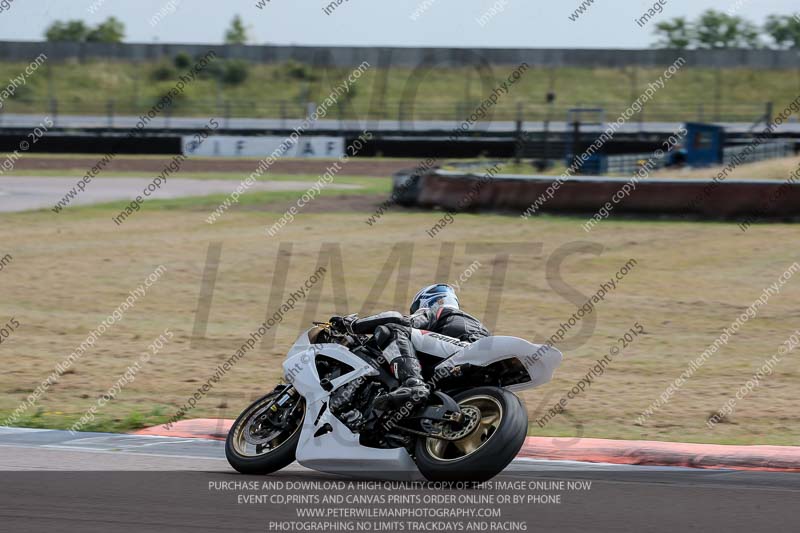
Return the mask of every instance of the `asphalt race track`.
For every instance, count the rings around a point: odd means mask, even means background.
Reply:
[[[298,508],[315,506],[242,500],[242,490],[229,490],[230,482],[249,481],[283,483],[288,489],[256,492],[274,498],[297,493],[308,499],[317,491],[305,484],[345,483],[355,478],[320,474],[295,465],[269,477],[240,476],[227,465],[222,442],[196,439],[92,433],[71,434],[65,431],[0,428],[0,469],[3,481],[0,496],[0,531],[286,531],[277,525],[298,521]],[[627,531],[713,531],[780,532],[797,530],[795,507],[800,496],[800,474],[609,465],[556,461],[516,460],[496,482],[557,487],[543,491],[522,490],[533,503],[495,506],[502,511],[501,524],[518,524],[517,530],[572,532]],[[415,522],[417,529],[390,525],[384,531],[468,531],[467,522],[433,518]],[[478,497],[487,492],[481,488],[454,490],[420,487],[414,491],[422,498]],[[583,489],[560,490],[556,484],[575,483]],[[324,530],[336,531],[337,519]],[[437,529],[446,522],[456,529]],[[365,491],[374,497],[382,489]],[[447,506],[453,508],[469,508],[468,504]],[[318,494],[337,492],[328,488]]]
[[[14,212],[53,207],[74,187],[79,179],[56,177],[10,177],[0,177],[0,212]],[[132,199],[143,194],[143,190],[153,181],[153,177],[126,177],[124,178],[95,178],[83,192],[78,193],[69,205],[84,205]],[[232,193],[240,183],[238,181],[222,180],[205,180],[178,178],[170,179],[149,197],[162,199]],[[310,186],[309,182],[295,181],[263,181],[254,183],[250,189],[257,191],[306,191]],[[358,185],[338,184],[330,184],[325,188],[338,189],[357,189]]]

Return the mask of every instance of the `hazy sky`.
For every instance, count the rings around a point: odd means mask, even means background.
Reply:
[[[0,13],[0,40],[40,40],[47,25],[57,19],[82,19],[92,24],[113,15],[125,22],[128,42],[221,42],[225,30],[234,15],[240,13],[249,27],[254,43],[286,44],[481,47],[631,48],[646,47],[652,43],[652,22],[642,29],[634,22],[655,2],[636,0],[597,0],[576,22],[568,19],[582,0],[333,0],[344,2],[328,15],[322,11],[330,0],[5,0],[0,0],[0,5],[10,1],[10,6]],[[665,5],[657,20],[680,16],[693,17],[705,9],[734,10],[744,16],[760,23],[770,13],[788,14],[800,9],[797,0],[661,0]],[[154,27],[149,22],[160,11],[165,15]],[[487,12],[494,5],[502,10],[492,17]],[[422,10],[415,21],[411,15],[418,9]],[[256,7],[257,1],[266,4],[262,10]],[[484,16],[483,25],[476,20]]]

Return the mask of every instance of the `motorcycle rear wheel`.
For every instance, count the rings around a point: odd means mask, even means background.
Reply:
[[[480,409],[480,421],[473,431],[458,441],[447,441],[431,438],[418,438],[415,448],[415,460],[420,471],[430,481],[487,481],[501,472],[514,459],[524,443],[527,434],[528,424],[527,412],[518,397],[509,391],[495,387],[480,387],[454,395],[454,400],[462,406],[469,406]]]
[[[225,449],[226,457],[231,466],[240,473],[254,475],[262,475],[272,473],[286,467],[294,461],[305,415],[305,400],[300,397],[279,409],[291,409],[296,402],[295,413],[288,428],[270,427],[269,421],[263,421],[267,406],[282,394],[283,390],[276,390],[257,400],[242,412],[231,427],[226,440]],[[244,435],[247,431],[251,432],[250,440],[265,441],[259,444],[251,444]],[[253,435],[254,424],[260,435]]]

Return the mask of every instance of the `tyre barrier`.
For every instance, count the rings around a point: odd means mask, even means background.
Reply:
[[[395,191],[401,190],[404,205],[453,211],[484,210],[535,214],[539,212],[585,212],[596,213],[604,208],[615,213],[633,213],[659,215],[691,215],[703,218],[726,218],[747,217],[791,219],[800,216],[800,183],[772,180],[711,180],[644,178],[635,183],[629,178],[591,177],[572,177],[558,183],[559,178],[550,176],[530,176],[496,175],[488,179],[475,173],[439,170],[421,175],[413,188],[404,187],[404,173],[397,173],[394,178]]]

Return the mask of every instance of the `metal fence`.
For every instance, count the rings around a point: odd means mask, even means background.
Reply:
[[[631,154],[613,155],[607,156],[605,165],[604,166],[605,174],[614,175],[624,175],[629,176],[647,168],[648,173],[665,167],[669,161],[667,153],[659,157],[652,153],[639,153],[637,154]]]
[[[786,140],[776,140],[756,145],[749,144],[744,144],[733,146],[729,146],[724,149],[724,164],[732,163],[737,157],[739,163],[749,163],[771,159],[794,156],[794,142]]]
[[[506,102],[481,110],[479,102],[458,102],[449,105],[420,101],[389,101],[377,106],[366,103],[342,100],[328,110],[325,118],[336,120],[363,120],[397,122],[397,129],[413,129],[409,124],[415,121],[444,121],[455,122],[472,121],[485,126],[490,123],[514,122],[567,123],[572,109],[589,107],[603,109],[605,120],[616,121],[629,107],[623,102],[579,102],[571,104],[551,105],[526,102]],[[223,119],[273,119],[285,125],[286,121],[306,118],[316,108],[314,103],[285,100],[242,100],[207,99],[203,100],[178,100],[158,113],[163,117],[217,117]],[[146,114],[156,104],[156,100],[137,100],[75,101],[55,99],[28,99],[21,98],[7,100],[0,112],[0,126],[5,115],[50,115],[57,124],[60,116],[81,116],[104,117],[103,122],[113,128],[117,117],[135,117]],[[657,122],[672,123],[691,121],[745,123],[752,124],[768,115],[771,109],[770,105],[765,103],[714,105],[700,103],[672,104],[649,103],[628,122],[641,125]]]
[[[794,156],[794,141],[784,140],[777,140],[763,143],[756,146],[752,144],[741,144],[725,147],[722,164],[726,165],[738,158],[738,164],[750,163],[772,159]],[[604,173],[611,175],[632,175],[646,168],[651,172],[665,168],[670,161],[667,154],[657,158],[654,154],[640,153],[636,154],[612,155],[607,157],[603,167]]]
[[[356,66],[366,59],[369,63],[412,68],[430,64],[439,67],[471,67],[487,63],[493,65],[517,65],[525,61],[532,66],[555,68],[623,68],[627,67],[664,68],[673,63],[678,56],[685,57],[687,64],[694,67],[711,68],[798,69],[798,58],[795,50],[749,49],[621,49],[483,48],[361,47],[318,46],[244,45],[161,43],[38,42],[25,41],[1,41],[0,46],[0,57],[12,61],[26,61],[44,51],[54,61],[102,59],[106,60],[143,61],[174,57],[177,53],[186,53],[192,56],[201,55],[213,48],[220,57],[241,59],[258,63],[278,63],[290,60],[310,64],[340,67]]]

